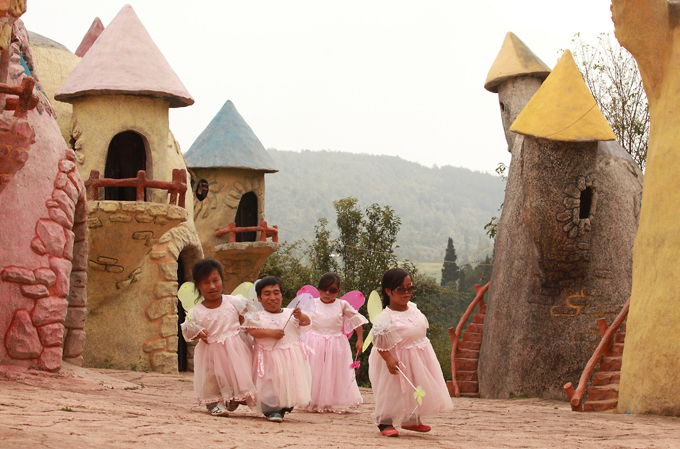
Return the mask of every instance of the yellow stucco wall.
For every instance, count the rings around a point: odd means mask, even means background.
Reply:
[[[680,285],[676,277],[680,248],[680,179],[677,162],[680,155],[680,129],[677,105],[680,94],[680,78],[676,69],[680,63],[680,27],[672,25],[671,8],[676,8],[665,0],[613,0],[612,14],[618,39],[635,57],[641,72],[649,103],[651,124],[640,220],[633,256],[633,283],[622,364],[618,412],[680,415],[680,300]]]

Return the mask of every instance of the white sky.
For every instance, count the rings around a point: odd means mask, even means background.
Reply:
[[[560,49],[570,48],[574,33],[581,32],[585,42],[594,42],[599,32],[613,32],[608,0],[572,0],[568,2],[543,0],[345,0],[339,1],[311,0],[210,0],[192,2],[173,0],[136,0],[131,5],[196,102],[193,106],[171,110],[170,125],[184,152],[229,98],[266,147],[282,150],[329,150],[392,155],[427,165],[451,165],[492,172],[499,162],[509,162],[496,97],[482,88],[487,74],[508,30],[514,32],[549,66],[554,67]],[[64,44],[74,52],[96,16],[107,26],[125,3],[112,0],[28,0],[28,12],[22,17],[28,29]]]

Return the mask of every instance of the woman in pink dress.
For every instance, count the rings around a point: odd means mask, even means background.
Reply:
[[[414,289],[409,271],[399,268],[393,268],[385,273],[382,282],[382,294],[384,310],[378,316],[373,324],[373,347],[369,360],[369,375],[375,399],[376,423],[383,435],[395,437],[399,434],[395,427],[400,425],[402,429],[421,432],[429,432],[431,427],[421,422],[421,417],[453,409],[441,368],[426,333],[429,326],[427,319],[410,300]],[[413,386],[419,387],[426,394],[419,396],[422,402],[418,403]]]
[[[363,403],[355,378],[354,371],[351,366],[353,361],[351,348],[346,334],[356,329],[357,335],[356,349],[360,354],[363,343],[362,325],[369,322],[353,308],[346,300],[336,299],[342,282],[336,273],[325,273],[319,281],[318,287],[320,298],[314,298],[315,306],[311,327],[306,334],[306,341],[311,349],[309,357],[312,375],[311,403],[306,410],[316,412],[331,412],[342,413]]]
[[[181,327],[184,336],[187,341],[201,338],[194,352],[194,394],[200,405],[204,403],[213,416],[226,416],[238,407],[239,403],[247,404],[252,407],[256,405],[256,390],[251,369],[252,347],[241,333],[240,325],[247,308],[247,300],[222,294],[223,270],[221,263],[214,259],[207,258],[196,263],[192,270],[194,282],[203,299],[202,303],[195,306],[187,313],[187,318]]]
[[[310,399],[311,376],[306,348],[301,339],[300,328],[310,324],[310,318],[298,309],[282,309],[281,280],[272,276],[268,276],[258,281],[256,285],[257,296],[263,307],[264,311],[248,313],[243,326],[255,340],[255,356],[253,362],[260,409],[269,421],[282,422],[285,413],[290,412],[297,406],[308,406]]]

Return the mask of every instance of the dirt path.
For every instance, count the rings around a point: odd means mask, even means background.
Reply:
[[[428,435],[402,431],[400,438],[388,439],[380,435],[372,423],[373,401],[370,388],[362,391],[366,403],[356,413],[343,415],[294,412],[282,424],[270,423],[243,407],[227,418],[213,418],[203,408],[193,407],[191,374],[163,375],[127,371],[82,369],[68,365],[58,374],[0,372],[0,448],[30,447],[79,449],[147,447],[164,449],[212,447],[261,449],[291,447],[302,448],[390,447],[395,448],[651,448],[680,448],[680,420],[668,417],[571,412],[568,403],[535,399],[495,400],[453,399],[455,411],[428,421],[434,428]]]

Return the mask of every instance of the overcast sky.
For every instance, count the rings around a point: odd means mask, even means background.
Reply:
[[[266,147],[282,150],[329,150],[392,155],[427,165],[451,165],[492,172],[499,162],[509,162],[496,96],[483,89],[484,81],[508,31],[512,31],[552,68],[556,64],[559,49],[570,48],[574,33],[581,32],[585,42],[595,42],[598,32],[614,33],[608,0],[572,0],[565,2],[538,0],[380,0],[307,1],[287,0],[207,0],[200,2],[172,0],[138,0],[131,3],[145,27],[196,101],[193,106],[171,110],[170,127],[185,152],[226,101],[230,99]],[[107,26],[125,3],[112,0],[28,0],[28,12],[22,17],[28,29],[62,43],[74,52],[96,15]]]

